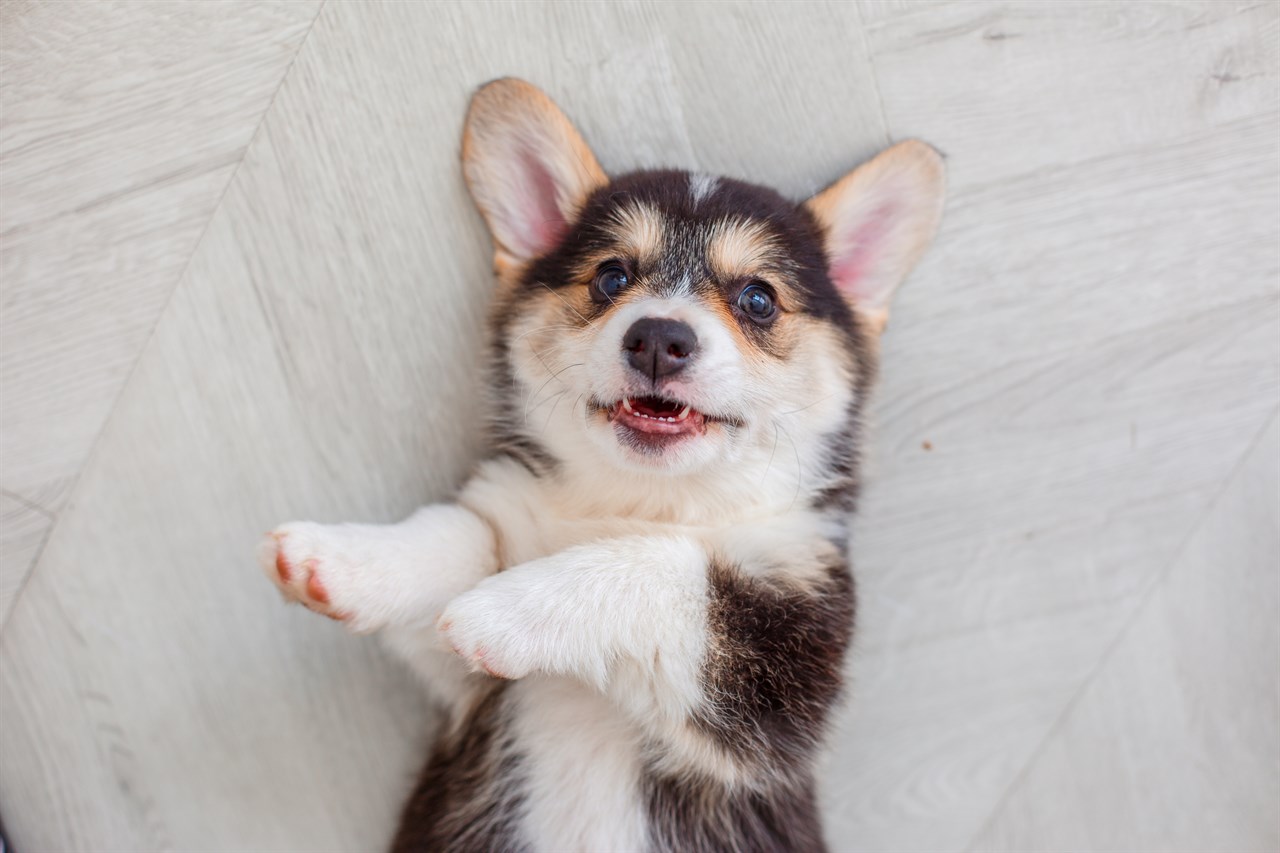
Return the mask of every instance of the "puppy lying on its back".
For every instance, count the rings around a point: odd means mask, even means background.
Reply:
[[[403,815],[395,850],[688,851],[822,849],[812,767],[839,689],[855,609],[846,526],[858,486],[859,417],[874,378],[877,343],[891,295],[936,231],[943,198],[943,166],[934,149],[915,141],[898,144],[799,206],[757,185],[676,171],[639,172],[609,179],[569,121],[541,91],[519,80],[498,80],[475,94],[466,122],[462,158],[468,185],[493,234],[498,287],[492,322],[492,454],[451,504],[429,506],[393,526],[287,524],[262,546],[264,569],[288,596],[361,632],[377,631],[446,701],[452,716]]]

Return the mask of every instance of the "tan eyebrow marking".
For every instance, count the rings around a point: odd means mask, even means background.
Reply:
[[[607,228],[623,249],[642,261],[651,259],[661,251],[666,229],[666,224],[662,214],[647,205],[638,202],[634,202],[614,210]]]
[[[713,227],[707,250],[707,259],[714,273],[722,278],[729,279],[757,272],[763,266],[778,256],[778,246],[776,240],[762,223],[736,219],[718,221]]]

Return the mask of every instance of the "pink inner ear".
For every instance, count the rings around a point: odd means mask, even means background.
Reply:
[[[530,256],[543,254],[556,246],[564,236],[568,226],[558,207],[556,185],[550,172],[535,154],[530,149],[524,149],[520,156],[523,180],[519,189],[520,197],[515,203],[519,218],[518,231],[525,244],[524,248]]]
[[[833,235],[837,250],[830,260],[830,274],[835,285],[855,302],[876,306],[885,295],[876,292],[881,283],[876,276],[869,274],[883,248],[884,241],[890,229],[895,210],[891,203],[885,202],[860,219],[844,234]]]

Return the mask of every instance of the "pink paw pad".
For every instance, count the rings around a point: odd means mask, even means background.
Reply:
[[[309,575],[306,583],[305,590],[308,597],[312,600],[322,604],[326,604],[330,603],[329,595],[323,584],[315,571],[316,565],[316,561],[314,559],[303,562],[303,567],[308,570]]]
[[[292,579],[292,574],[283,553],[278,553],[275,562],[277,574],[282,583],[287,583]]]

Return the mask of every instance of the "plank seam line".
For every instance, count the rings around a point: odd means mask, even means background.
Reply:
[[[90,446],[90,450],[76,473],[61,510],[57,513],[29,565],[20,586],[14,595],[8,612],[0,625],[0,643],[12,620],[8,617],[16,612],[31,580],[36,574],[46,546],[56,531],[67,509],[73,505],[85,471],[91,464],[98,453],[101,440],[112,420],[120,403],[136,376],[139,365],[152,344],[157,330],[173,303],[176,294],[189,272],[193,261],[254,143],[260,134],[281,90],[287,81],[313,30],[328,0],[321,0],[296,49],[260,115],[256,126],[231,174],[224,185],[180,273],[174,283],[134,360]]]
[[[860,4],[854,5],[858,23],[858,33],[864,52],[871,82],[876,101],[879,116],[881,120],[884,143],[886,147],[892,143],[892,135],[890,131],[885,104],[879,80],[878,72],[867,34],[868,27]]]
[[[1248,443],[1236,463],[1231,467],[1197,519],[1164,567],[1153,575],[1142,592],[1139,601],[1123,625],[1052,723],[1050,727],[997,801],[989,815],[964,848],[967,853],[973,853],[976,843],[986,834],[1007,805],[1014,791],[1023,783],[1046,750],[1054,735],[1059,731],[1087,691],[1128,636],[1154,597],[1157,590],[1171,574],[1230,486],[1242,472],[1245,463],[1259,446],[1280,413],[1280,406],[1275,406],[1263,422],[1257,433]]]
[[[39,514],[52,521],[56,518],[56,513],[25,497],[8,489],[0,488],[0,495],[7,497],[16,502],[21,504],[28,509]]]

